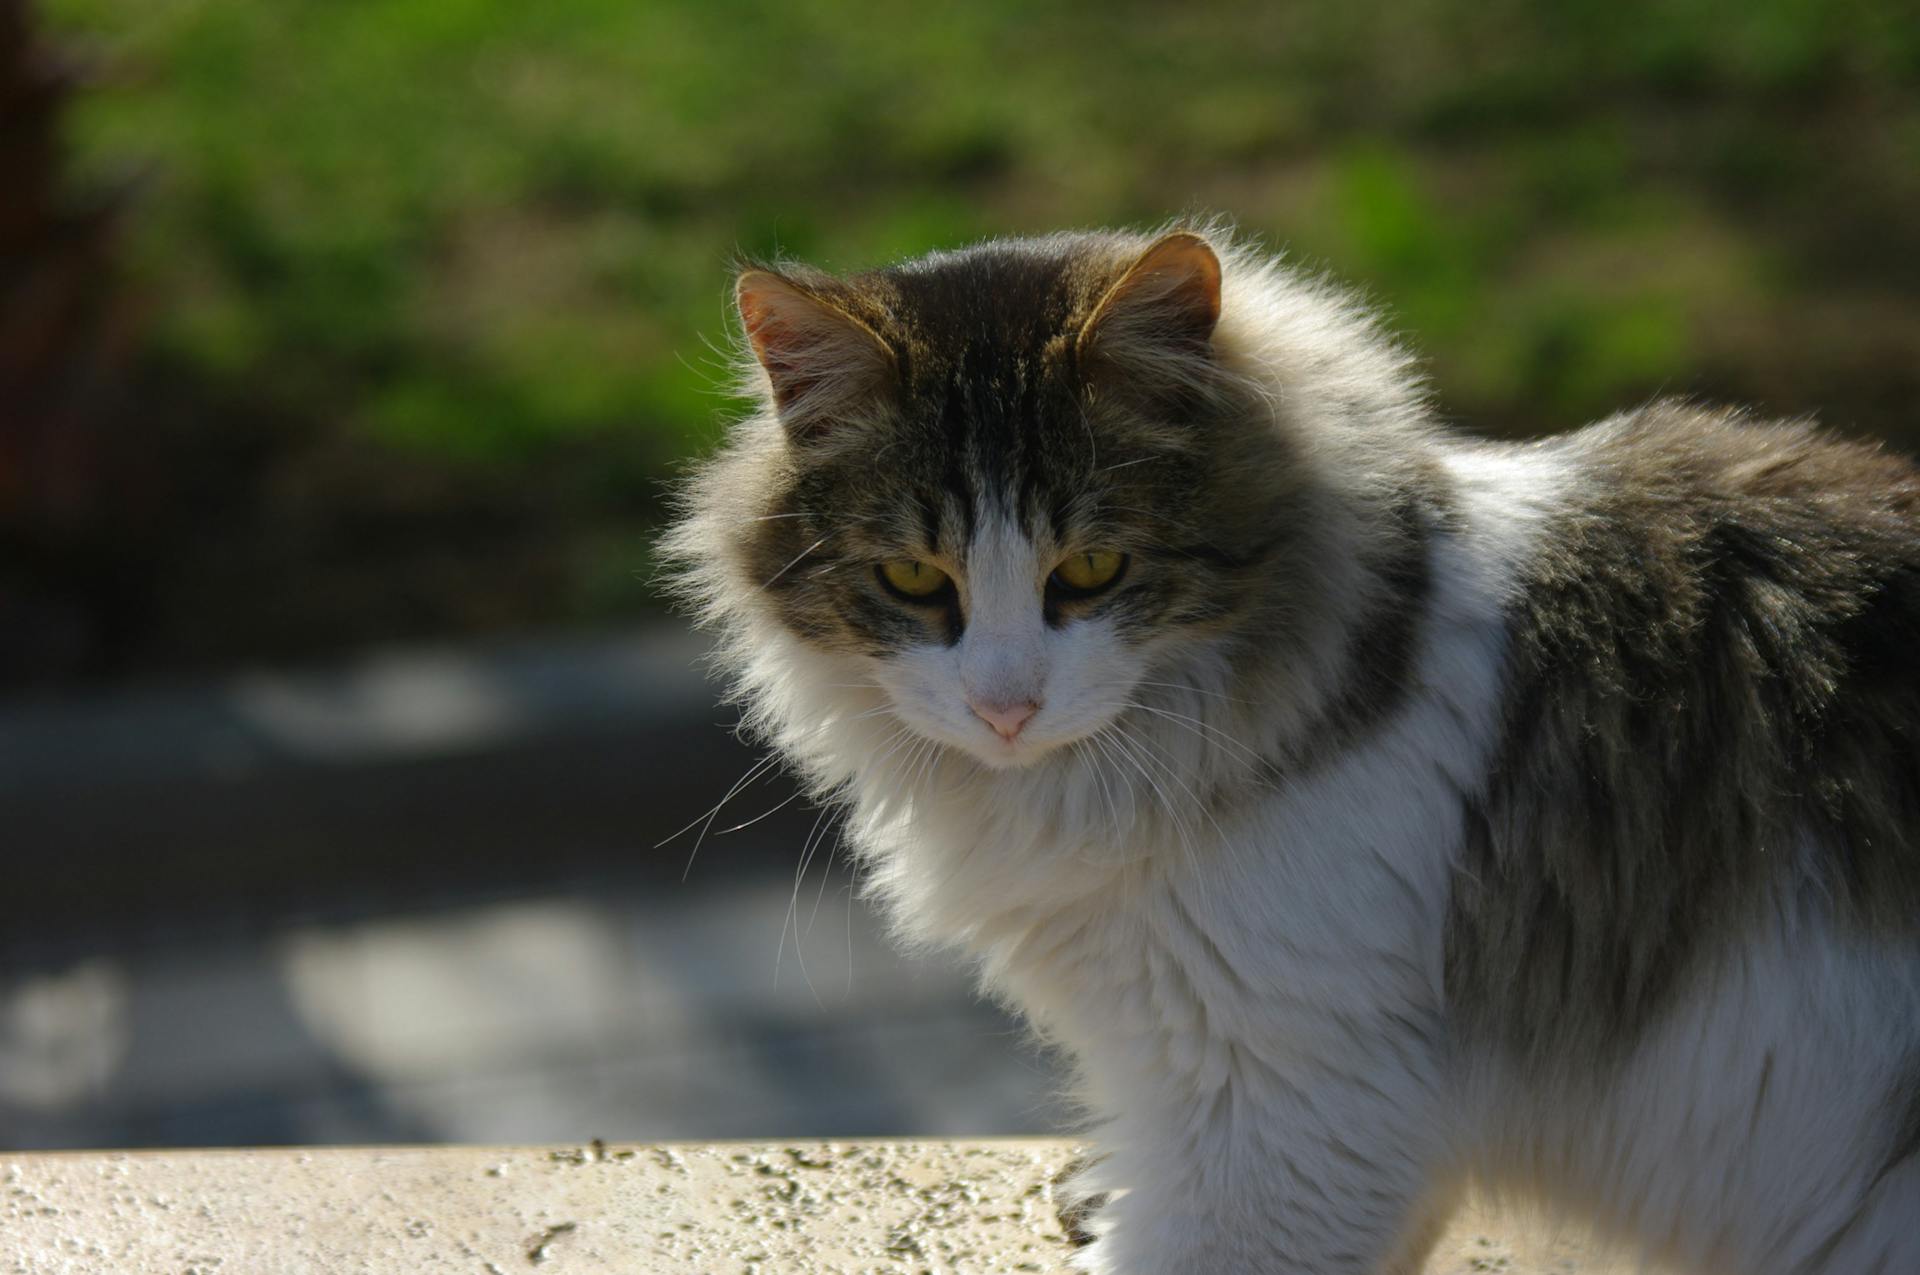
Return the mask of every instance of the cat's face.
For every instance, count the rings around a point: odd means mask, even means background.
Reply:
[[[907,538],[895,557],[880,560],[857,587],[879,590],[853,609],[890,608],[899,613],[898,640],[876,643],[868,657],[873,678],[884,690],[897,716],[920,735],[964,750],[990,766],[1022,764],[1102,729],[1125,705],[1143,672],[1148,632],[1140,623],[1140,608],[1154,604],[1153,565],[1109,544],[1125,543],[1092,527],[1078,530],[1022,521],[1012,509],[976,509],[971,534],[932,549]]]
[[[1209,383],[1209,340],[1220,308],[1218,262],[1202,240],[1182,234],[1151,245],[1099,243],[958,254],[844,282],[810,274],[747,272],[738,287],[743,320],[767,379],[779,431],[764,438],[763,491],[743,503],[736,552],[783,625],[809,647],[838,656],[848,685],[879,688],[891,712],[911,731],[996,767],[1029,765],[1103,729],[1134,702],[1158,660],[1233,617],[1272,552],[1271,527],[1234,511],[1259,504],[1240,490],[1248,470],[1218,438],[1226,398]]]

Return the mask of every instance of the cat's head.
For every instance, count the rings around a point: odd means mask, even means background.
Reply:
[[[1229,252],[1199,232],[1177,231],[1157,238],[1111,233],[992,243],[844,279],[793,266],[744,270],[735,290],[761,411],[736,427],[729,447],[695,484],[674,548],[696,565],[694,586],[711,615],[802,647],[849,690],[868,689],[910,731],[997,768],[1037,764],[1126,714],[1178,653],[1220,640],[1284,642],[1289,614],[1311,610],[1309,544],[1317,536],[1301,446],[1275,425],[1277,393],[1256,326],[1274,321],[1260,289],[1235,286]]]

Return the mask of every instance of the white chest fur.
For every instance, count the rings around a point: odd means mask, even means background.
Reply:
[[[1481,786],[1499,705],[1503,598],[1550,477],[1527,465],[1470,458],[1456,462],[1464,529],[1433,537],[1431,590],[1410,694],[1364,738],[1307,771],[1214,801],[1205,779],[1207,739],[1166,720],[1136,725],[1158,735],[1127,755],[1089,754],[1078,767],[966,777],[917,791],[912,799],[865,802],[860,837],[881,892],[910,936],[960,946],[979,959],[984,982],[1079,1059],[1089,1108],[1107,1123],[1106,1182],[1129,1188],[1109,1222],[1135,1209],[1164,1220],[1129,1224],[1091,1252],[1088,1265],[1147,1270],[1158,1252],[1194,1252],[1193,1237],[1167,1231],[1198,1205],[1183,1195],[1247,1156],[1280,1155],[1280,1168],[1252,1177],[1250,1208],[1290,1211],[1349,1177],[1366,1185],[1349,1204],[1290,1229],[1300,1260],[1316,1260],[1341,1227],[1372,1238],[1376,1256],[1394,1250],[1410,1203],[1389,1198],[1426,1192],[1447,1141],[1441,1092],[1442,954],[1448,885],[1460,834],[1462,797]],[[1395,1147],[1348,1145],[1357,1129],[1403,1129]],[[1172,1181],[1141,1158],[1187,1162],[1187,1178]],[[1222,1270],[1253,1255],[1221,1250]],[[1192,760],[1184,777],[1170,758]]]
[[[1498,709],[1504,591],[1553,476],[1520,463],[1475,458],[1457,462],[1466,531],[1433,539],[1431,596],[1410,696],[1364,740],[1311,769],[1219,798],[1207,775],[1235,761],[1232,740],[1209,738],[1173,719],[1135,723],[1143,745],[1133,752],[1092,753],[1043,773],[971,774],[952,786],[929,785],[909,803],[871,803],[863,838],[877,865],[879,887],[915,937],[962,945],[983,960],[990,984],[1014,995],[1043,1027],[1069,1029],[1079,1004],[1162,982],[1159,1004],[1173,1006],[1171,981],[1184,976],[1218,1016],[1256,1041],[1276,1004],[1358,1004],[1381,975],[1365,963],[1374,956],[1396,968],[1394,997],[1429,1001],[1438,991],[1440,926],[1463,794],[1479,789]],[[1099,1007],[1089,1017],[1109,1030],[1119,1021]],[[1175,1011],[1174,1031],[1190,1026],[1192,1013]]]

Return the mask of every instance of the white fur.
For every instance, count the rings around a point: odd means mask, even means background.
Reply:
[[[1457,827],[1456,788],[1473,784],[1483,765],[1499,685],[1500,603],[1510,566],[1476,538],[1438,540],[1433,618],[1416,675],[1429,690],[1373,739],[1320,771],[1251,803],[1202,806],[1212,776],[1240,778],[1242,759],[1226,739],[1148,714],[1107,754],[1057,750],[1042,764],[1004,769],[976,760],[967,739],[937,753],[893,739],[871,710],[892,703],[917,727],[925,705],[907,711],[901,694],[959,697],[958,671],[926,669],[930,654],[903,661],[913,678],[814,652],[769,627],[748,666],[757,704],[789,750],[851,790],[873,883],[913,938],[962,945],[980,960],[985,982],[1082,1061],[1090,1109],[1110,1121],[1097,1180],[1126,1190],[1101,1216],[1106,1237],[1086,1254],[1088,1268],[1156,1272],[1181,1261],[1206,1270],[1375,1271],[1400,1242],[1412,1212],[1444,1203],[1455,1175],[1442,1054],[1440,931],[1453,846],[1435,831]],[[1150,681],[1190,681],[1196,693],[1168,699],[1202,723],[1219,716],[1205,657],[1194,666],[1151,669]],[[1502,520],[1503,472],[1485,464],[1466,500],[1469,520]],[[871,671],[886,689],[841,690]],[[952,704],[937,729],[965,731]]]
[[[1894,1113],[1883,1109],[1916,1045],[1908,1025],[1920,1018],[1920,987],[1902,979],[1884,951],[1838,935],[1814,911],[1788,909],[1744,951],[1725,953],[1712,972],[1604,1089],[1571,1077],[1551,1089],[1516,1085],[1492,1057],[1474,1059],[1460,1069],[1458,1089],[1474,1122],[1463,1134],[1483,1181],[1496,1190],[1546,1197],[1556,1207],[1683,1269],[1734,1275],[1813,1272],[1847,1275],[1920,1271],[1920,1220],[1913,1215],[1920,1169],[1911,1159],[1887,1176],[1861,1207],[1860,1198],[1878,1170],[1859,1150],[1881,1145]]]
[[[1406,361],[1339,295],[1231,255],[1217,346],[1248,380],[1269,386],[1277,427],[1305,427],[1332,494],[1327,517],[1334,541],[1366,535],[1363,502],[1342,496],[1367,481],[1369,448],[1427,446],[1452,485],[1461,524],[1432,536],[1432,591],[1408,699],[1359,743],[1278,787],[1263,786],[1248,747],[1280,740],[1330,692],[1343,609],[1329,611],[1323,651],[1281,685],[1247,687],[1205,646],[1131,651],[1098,622],[1049,629],[1039,617],[1046,562],[989,508],[965,578],[969,624],[962,641],[885,661],[824,654],[799,642],[745,596],[719,598],[725,654],[752,719],[822,789],[852,802],[855,844],[905,937],[970,952],[985,983],[1077,1059],[1104,1155],[1087,1186],[1112,1192],[1082,1269],[1123,1274],[1262,1272],[1371,1275],[1415,1270],[1466,1181],[1543,1196],[1654,1254],[1751,1275],[1920,1270],[1920,1228],[1886,1208],[1856,1219],[1845,1243],[1820,1253],[1861,1179],[1852,1158],[1899,1063],[1874,1019],[1893,1001],[1920,1009],[1920,988],[1885,988],[1886,967],[1837,945],[1816,918],[1784,914],[1749,953],[1733,953],[1604,1089],[1516,1074],[1449,1032],[1442,979],[1443,932],[1465,794],[1483,787],[1501,691],[1504,600],[1574,472],[1560,451],[1443,444],[1424,431]],[[1016,745],[1004,743],[965,707],[968,694],[1035,699],[1042,707]],[[1330,554],[1329,580],[1365,586],[1351,555]],[[1894,1174],[1880,1198],[1913,1200],[1916,1183]]]

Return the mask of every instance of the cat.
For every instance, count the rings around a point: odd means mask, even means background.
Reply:
[[[1897,455],[1795,424],[1664,400],[1541,442],[1477,442],[1439,424],[1413,360],[1353,297],[1207,224],[1150,234],[1103,232],[990,242],[844,278],[789,264],[750,266],[736,280],[752,411],[690,480],[666,549],[753,729],[772,741],[822,799],[844,803],[862,871],[907,941],[952,946],[1074,1062],[1100,1154],[1079,1188],[1104,1200],[1074,1261],[1089,1273],[1418,1272],[1466,1186],[1534,1199],[1660,1261],[1735,1275],[1920,1272],[1920,471]]]

